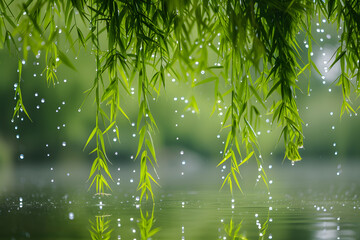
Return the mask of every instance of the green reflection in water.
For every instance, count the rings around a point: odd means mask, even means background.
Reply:
[[[240,232],[242,225],[243,220],[241,220],[241,222],[236,225],[234,224],[233,219],[232,217],[230,221],[228,224],[224,224],[224,229],[226,233],[229,238],[229,239],[236,240],[246,240],[249,238],[247,238]]]
[[[155,222],[154,213],[154,209],[155,205],[153,205],[153,207],[151,211],[151,216],[147,210],[145,210],[145,214],[143,214],[143,211],[140,207],[140,216],[141,218],[138,224],[141,236],[141,240],[146,240],[154,236],[160,229],[159,227],[155,228],[153,228],[153,223]]]
[[[112,239],[111,234],[114,230],[110,223],[111,223],[111,215],[103,215],[99,216],[95,216],[95,221],[89,220],[91,226],[89,230],[92,240],[98,240],[102,239],[103,240]],[[160,231],[159,227],[154,228],[153,225],[155,221],[154,213],[155,211],[155,203],[150,211],[143,209],[139,206],[140,218],[138,222],[138,227],[140,234],[141,240],[147,240],[152,238],[156,233]]]
[[[244,218],[238,223],[236,223],[233,219],[233,215],[230,220],[228,224],[223,224],[223,231],[224,229],[226,235],[226,239],[237,240],[246,240],[250,239],[246,236],[246,229],[243,229],[243,225]],[[257,227],[259,230],[259,240],[267,239],[266,238],[266,234],[269,226],[270,213],[268,210],[267,218],[263,225],[262,225],[258,219],[256,222]],[[271,233],[267,238],[269,239],[273,238],[272,237]]]
[[[110,215],[103,215],[102,216],[98,216],[94,217],[96,218],[94,222],[93,223],[90,219],[89,221],[91,225],[91,229],[89,230],[91,237],[92,240],[100,240],[98,239],[106,240],[111,239],[111,234],[113,230],[114,229],[110,228],[110,223],[111,221],[107,219]]]

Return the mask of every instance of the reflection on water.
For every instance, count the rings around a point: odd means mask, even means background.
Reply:
[[[110,225],[110,220],[108,220],[109,215],[104,215],[102,216],[97,216],[96,215],[95,220],[93,223],[90,219],[89,221],[91,225],[91,229],[89,230],[91,237],[92,240],[99,240],[101,239],[106,240],[111,239],[111,232],[114,230],[109,227]]]
[[[232,217],[229,224],[224,224],[224,230],[228,238],[232,240],[238,239],[247,240],[247,238],[242,234],[240,230],[241,230],[242,221],[239,223],[235,225],[234,225],[233,221]],[[227,238],[225,237],[224,237],[225,239]]]
[[[311,179],[311,169],[302,170],[299,175],[289,169],[290,176],[283,176],[287,181],[277,178],[272,190],[270,199],[266,189],[248,188],[244,195],[238,194],[231,195],[225,191],[219,192],[217,185],[190,190],[166,185],[157,192],[156,204],[148,203],[139,204],[138,193],[125,185],[110,196],[94,196],[78,187],[72,189],[55,186],[50,188],[25,185],[17,190],[0,192],[0,239],[81,239],[166,240],[170,239],[193,240],[200,240],[283,239],[359,239],[360,232],[360,179],[350,177],[355,175],[351,174],[339,176],[347,181],[334,183],[326,179],[326,174],[319,175],[317,179]],[[342,169],[348,173],[348,169]]]
[[[151,212],[151,216],[147,210],[143,210],[145,211],[145,214],[143,214],[143,211],[140,207],[140,219],[138,224],[140,232],[141,238],[141,240],[146,240],[153,237],[160,229],[159,227],[155,228],[153,228],[154,218],[154,205]]]

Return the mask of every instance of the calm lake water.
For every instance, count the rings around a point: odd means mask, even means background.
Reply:
[[[123,239],[127,240],[154,239],[185,239],[189,240],[228,239],[360,239],[360,205],[359,196],[360,192],[359,165],[350,164],[346,167],[341,167],[342,173],[337,177],[337,166],[305,165],[289,166],[280,164],[273,167],[269,173],[269,179],[273,180],[269,193],[263,185],[255,186],[254,175],[244,176],[248,181],[244,185],[244,194],[236,193],[232,196],[227,190],[219,191],[220,181],[219,169],[203,169],[195,174],[190,173],[185,177],[175,177],[170,174],[162,174],[162,187],[157,189],[155,204],[149,203],[140,205],[138,198],[139,194],[136,190],[136,179],[133,184],[129,181],[137,175],[125,169],[114,174],[115,186],[111,196],[99,197],[87,192],[86,171],[74,170],[67,174],[66,169],[56,168],[56,174],[46,168],[40,169],[25,168],[14,170],[9,178],[13,181],[3,180],[0,198],[0,239]],[[116,178],[122,176],[121,184],[116,187]]]

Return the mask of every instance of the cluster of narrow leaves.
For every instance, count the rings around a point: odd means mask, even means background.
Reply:
[[[273,0],[269,1],[203,0],[199,1],[139,0],[130,1],[122,0],[40,0],[20,2],[9,0],[0,2],[0,47],[6,46],[15,53],[19,60],[19,80],[16,91],[17,102],[14,115],[23,110],[29,116],[22,101],[21,84],[21,71],[30,51],[37,57],[44,53],[46,66],[44,70],[48,84],[53,84],[57,81],[56,70],[61,63],[75,69],[67,55],[69,51],[76,52],[82,48],[90,47],[94,54],[96,62],[96,75],[88,94],[96,104],[95,126],[86,143],[96,142],[92,153],[96,156],[90,173],[91,187],[95,184],[97,193],[103,193],[111,188],[106,179],[112,179],[108,167],[104,135],[114,128],[119,138],[118,119],[120,114],[128,119],[119,100],[130,95],[132,86],[136,86],[139,109],[137,124],[139,142],[136,157],[140,159],[140,179],[138,188],[141,192],[141,198],[153,197],[152,184],[157,182],[155,177],[157,164],[153,136],[157,129],[155,119],[151,111],[151,100],[157,97],[166,86],[166,73],[182,81],[189,82],[193,88],[203,84],[214,84],[214,112],[223,105],[227,108],[221,129],[228,132],[223,158],[218,165],[230,163],[230,170],[223,182],[229,184],[231,192],[234,185],[241,189],[239,181],[241,165],[252,158],[256,159],[263,181],[267,184],[267,177],[261,166],[260,147],[257,141],[256,129],[262,112],[273,114],[273,121],[282,128],[281,136],[285,146],[285,157],[292,161],[300,160],[299,148],[303,147],[302,121],[297,109],[296,94],[301,91],[297,84],[301,74],[310,73],[312,68],[319,72],[310,57],[312,46],[311,24],[314,17],[321,15],[336,23],[341,34],[340,45],[333,64],[340,61],[342,72],[337,82],[343,89],[344,102],[342,112],[354,111],[350,104],[350,95],[352,87],[352,78],[356,78],[355,92],[359,95],[359,15],[359,1],[321,0]],[[298,42],[298,32],[303,32],[309,44],[307,64],[301,57]],[[195,96],[190,96],[188,107],[199,113]]]
[[[140,216],[141,218],[138,224],[140,232],[141,240],[143,240],[152,239],[152,238],[156,233],[160,231],[160,228],[154,228],[153,225],[155,221],[154,214],[154,208],[152,208],[151,216],[147,210],[144,211],[147,213],[143,214],[143,211],[140,207]]]
[[[242,225],[242,221],[236,225],[235,225],[233,220],[231,217],[229,224],[224,224],[224,228],[225,232],[226,233],[228,238],[232,240],[247,240],[246,236],[240,232]]]
[[[110,227],[110,220],[106,220],[108,216],[96,216],[96,221],[94,222],[93,223],[90,219],[89,221],[91,225],[91,229],[89,230],[91,237],[92,240],[98,240],[102,239],[107,240],[111,239],[111,232],[113,231]]]
[[[327,2],[327,12],[323,12],[331,22],[337,22],[338,31],[342,31],[340,41],[340,46],[334,54],[336,57],[331,66],[331,67],[338,62],[340,62],[341,70],[341,74],[337,80],[337,85],[341,86],[343,95],[343,102],[341,112],[341,116],[346,112],[350,113],[351,112],[355,113],[355,110],[351,107],[350,94],[352,89],[355,89],[358,96],[360,92],[360,74],[359,70],[360,64],[359,60],[360,58],[360,7],[358,1],[345,1],[331,0]],[[355,78],[355,84],[351,80]]]

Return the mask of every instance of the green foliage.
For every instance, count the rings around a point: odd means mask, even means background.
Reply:
[[[260,147],[257,141],[256,129],[261,115],[270,113],[274,122],[282,128],[281,134],[285,147],[285,157],[292,161],[302,160],[298,150],[303,146],[302,121],[297,108],[296,95],[300,90],[298,84],[300,77],[308,72],[310,77],[312,68],[319,72],[310,55],[312,47],[311,24],[314,18],[323,15],[338,26],[340,47],[335,54],[333,65],[339,61],[342,72],[336,84],[342,86],[343,102],[341,113],[354,111],[350,101],[350,95],[353,90],[359,96],[360,82],[359,64],[360,54],[360,34],[359,29],[360,1],[320,0],[246,1],[224,0],[216,1],[208,0],[196,1],[186,0],[176,1],[158,0],[132,1],[118,0],[114,1],[98,0],[41,0],[18,2],[9,0],[0,2],[0,47],[7,46],[19,59],[19,80],[16,90],[16,104],[14,116],[23,110],[27,116],[21,93],[21,80],[22,61],[26,61],[30,52],[39,57],[44,53],[46,78],[49,85],[57,83],[56,71],[60,64],[76,69],[67,55],[71,51],[75,53],[83,48],[91,48],[96,60],[96,76],[87,96],[93,98],[96,106],[95,126],[84,146],[95,141],[95,148],[90,152],[96,155],[90,174],[91,186],[95,184],[97,193],[104,193],[110,186],[105,178],[111,178],[108,166],[104,137],[109,130],[114,128],[119,136],[118,122],[119,114],[128,119],[120,101],[121,96],[129,96],[132,85],[136,87],[139,106],[137,125],[139,141],[136,157],[140,159],[141,172],[138,188],[141,192],[141,198],[153,197],[152,182],[157,183],[150,171],[156,172],[157,161],[152,137],[157,129],[155,118],[150,109],[150,100],[157,97],[166,86],[165,74],[170,74],[183,82],[190,83],[193,88],[203,84],[214,84],[214,111],[220,107],[226,109],[221,130],[228,132],[223,158],[218,165],[229,163],[231,167],[223,185],[228,182],[231,192],[234,185],[241,190],[239,181],[241,165],[251,159],[256,159],[263,180],[267,186],[267,177],[261,166]],[[307,61],[301,58],[297,35],[303,31],[309,44]],[[187,107],[200,112],[193,95]],[[19,44],[13,39],[20,39]]]
[[[99,239],[107,240],[111,239],[111,233],[113,230],[109,228],[110,222],[110,220],[106,220],[107,217],[109,217],[105,215],[103,216],[96,216],[96,220],[95,222],[89,221],[91,225],[91,229],[89,230],[91,237],[92,240],[101,240]]]
[[[248,238],[244,236],[246,235],[240,233],[241,228],[242,224],[242,221],[236,225],[234,223],[232,218],[229,223],[230,224],[224,224],[224,229],[227,235],[228,238],[232,240],[247,240]]]
[[[140,216],[141,218],[138,224],[140,232],[141,240],[143,240],[152,239],[152,238],[156,233],[160,231],[160,228],[153,228],[153,225],[155,221],[154,214],[154,206],[151,213],[151,216],[147,210],[145,214],[143,214],[143,211],[140,207]]]

